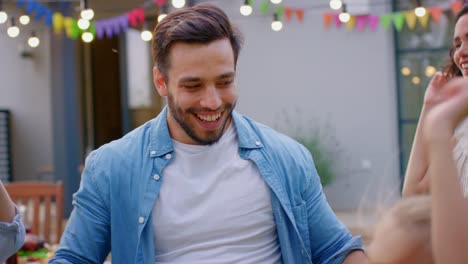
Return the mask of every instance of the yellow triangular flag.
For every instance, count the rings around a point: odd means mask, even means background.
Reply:
[[[418,17],[419,23],[425,28],[427,27],[430,15],[429,12],[425,12],[427,13],[422,17]]]
[[[346,28],[347,26],[348,30],[352,31],[353,30],[356,23],[356,17],[354,16],[350,16],[350,20],[346,23]]]
[[[413,30],[415,28],[416,22],[416,16],[414,12],[415,11],[409,10],[411,11],[405,11],[404,13],[405,19],[407,23],[409,29]]]
[[[53,25],[54,33],[56,34],[60,33],[64,25],[64,18],[62,14],[58,12],[57,12],[53,14]]]
[[[73,18],[69,17],[65,17],[64,19],[64,23],[65,29],[67,36],[71,38],[71,37],[73,33]]]

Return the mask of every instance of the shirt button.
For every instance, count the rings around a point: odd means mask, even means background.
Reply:
[[[261,143],[260,141],[256,141],[255,143],[258,147],[259,145],[260,147]]]
[[[154,150],[150,152],[150,155],[156,155],[157,152]]]
[[[144,223],[145,220],[144,217],[139,217],[139,222],[140,224]]]
[[[171,159],[172,155],[170,154],[166,154],[165,158],[168,160]]]
[[[154,181],[155,179],[157,182],[160,178],[160,175],[156,174],[153,176]]]

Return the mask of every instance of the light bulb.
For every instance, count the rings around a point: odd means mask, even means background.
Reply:
[[[83,10],[82,10],[80,14],[83,19],[87,20],[91,20],[94,16],[94,11],[91,9],[85,9]]]
[[[416,85],[421,83],[419,82],[421,81],[419,77],[418,76],[414,76],[412,79],[412,83]]]
[[[158,23],[161,22],[161,20],[165,18],[167,15],[168,14],[163,13],[157,16],[159,17],[157,19]]]
[[[430,65],[426,67],[425,71],[425,75],[428,77],[432,77],[437,71],[437,70],[434,66]]]
[[[253,10],[251,6],[249,5],[245,5],[245,4],[240,7],[240,13],[244,16],[250,16],[248,15],[252,14]]]
[[[343,23],[347,23],[350,19],[350,14],[346,12],[343,12],[339,14],[339,20]]]
[[[8,16],[6,12],[4,11],[0,11],[0,24],[4,24],[8,19]]]
[[[416,16],[420,17],[424,17],[426,14],[426,9],[423,7],[417,7],[414,11]]]
[[[339,10],[342,6],[342,1],[340,0],[331,0],[329,4],[331,9],[335,10]]]
[[[19,17],[19,22],[23,25],[28,25],[30,22],[30,17],[27,15],[23,15]]]
[[[35,48],[39,46],[40,42],[39,38],[35,36],[31,36],[28,40],[28,45],[33,48]]]
[[[185,6],[185,0],[172,0],[172,5],[176,8],[181,8]]]
[[[90,26],[90,24],[89,20],[82,18],[80,19],[79,19],[77,23],[79,28],[83,30],[87,30]]]
[[[404,76],[409,76],[411,73],[411,71],[409,67],[402,67],[401,72]]]
[[[13,38],[17,37],[20,33],[20,29],[16,26],[10,26],[7,30],[8,37],[9,36]]]
[[[279,4],[283,1],[281,0],[270,0],[271,2],[271,3],[275,4]]]
[[[275,21],[273,21],[271,25],[271,28],[275,31],[280,31],[282,29],[283,25],[281,21],[277,20]]]
[[[92,33],[88,32],[84,32],[81,37],[82,37],[82,40],[87,43],[89,43],[93,41],[94,39],[94,37]]]
[[[147,41],[151,41],[153,36],[151,32],[152,31],[146,30],[145,30],[141,32],[141,36],[142,40]]]

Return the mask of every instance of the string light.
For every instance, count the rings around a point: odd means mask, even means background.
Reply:
[[[77,23],[78,27],[83,30],[87,30],[90,26],[90,21],[82,18],[80,18]]]
[[[432,77],[437,71],[437,70],[434,66],[430,65],[428,65],[425,69],[425,75],[428,77]]]
[[[416,85],[420,84],[421,80],[418,76],[414,76],[412,79],[412,83]]]
[[[34,31],[31,34],[31,35],[28,40],[28,44],[30,47],[35,48],[39,46],[40,42],[39,38],[36,35]]]
[[[84,32],[81,37],[82,39],[85,43],[89,43],[93,41],[94,39],[94,35],[92,33],[88,32]]]
[[[157,18],[158,23],[162,21],[161,20],[165,18],[166,17],[168,12],[167,11],[167,6],[165,3],[161,8],[160,12]]]
[[[19,22],[23,25],[28,25],[30,22],[30,17],[27,15],[23,15],[19,17]]]
[[[341,0],[330,0],[330,3],[329,4],[331,9],[336,10],[337,10],[341,9],[342,5],[343,4]]]
[[[419,0],[417,2],[417,6],[414,11],[415,15],[418,17],[424,17],[426,14],[426,9],[421,5],[421,1]]]
[[[249,4],[249,0],[245,0],[243,5],[240,8],[240,13],[244,16],[250,16],[248,15],[252,14],[253,10],[252,6]]]
[[[281,30],[283,26],[282,22],[278,19],[278,17],[277,13],[274,13],[274,17],[273,21],[271,25],[272,30],[276,31],[280,31]]]
[[[172,0],[172,5],[176,8],[181,8],[185,6],[185,0]]]
[[[17,37],[20,33],[20,29],[15,25],[15,22],[14,17],[11,17],[10,20],[10,26],[7,30],[7,34],[12,38],[13,38]]]
[[[339,19],[342,23],[346,23],[349,22],[350,18],[350,14],[347,11],[347,9],[346,4],[342,4],[342,11],[339,15]]]
[[[81,10],[80,15],[82,19],[89,20],[93,19],[94,15],[94,11],[90,8],[89,8],[88,4],[88,0],[81,0],[80,6],[81,4]]]
[[[142,40],[146,41],[147,42],[152,40],[153,36],[152,32],[148,30],[148,29],[146,22],[143,26],[143,31],[141,32],[141,36]]]
[[[279,4],[283,1],[281,0],[270,0],[271,3],[275,4]]]
[[[411,72],[410,68],[405,66],[406,67],[402,67],[401,72],[404,76],[408,76],[412,73]]]
[[[2,0],[0,0],[0,24],[3,24],[7,22],[8,18],[8,16],[6,12],[4,10],[3,12],[2,4]]]

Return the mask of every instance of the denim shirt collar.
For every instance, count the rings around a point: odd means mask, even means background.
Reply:
[[[156,119],[150,120],[151,126],[149,137],[149,157],[158,157],[174,151],[174,149],[167,122],[167,114],[168,108],[166,105]],[[240,114],[233,110],[232,115],[236,130],[238,136],[239,148],[252,149],[261,148],[262,145],[257,134],[245,119]]]

